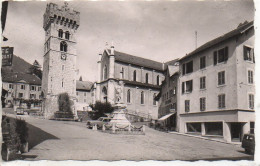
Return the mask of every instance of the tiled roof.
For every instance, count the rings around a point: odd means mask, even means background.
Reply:
[[[143,67],[147,67],[148,68],[157,70],[162,71],[163,71],[163,64],[160,62],[155,61],[147,59],[140,57],[135,56],[128,54],[116,51],[114,51],[115,56],[115,60],[117,61],[126,63],[136,65]],[[109,52],[110,54],[110,50],[108,50]]]
[[[86,81],[81,81],[77,80],[76,83],[76,90],[90,91],[93,84],[92,82]]]
[[[184,57],[179,60],[181,60],[185,59],[202,51],[211,47],[228,39],[235,36],[240,34],[246,31],[254,26],[254,22],[253,21],[249,22],[248,23],[247,21],[242,24],[241,24],[235,29],[223,35],[208,42],[198,48],[185,56]]]
[[[1,70],[2,74],[2,81],[5,82],[18,82],[23,80],[24,81],[29,84],[37,85],[41,85],[41,79],[35,75],[30,73],[30,67],[32,67],[32,65],[21,58],[15,55],[13,55],[12,64],[11,66],[3,66]]]

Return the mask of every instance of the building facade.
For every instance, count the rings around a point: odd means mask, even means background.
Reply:
[[[65,1],[65,5],[60,8],[57,4],[51,3],[47,4],[46,10],[44,16],[43,27],[45,31],[44,57],[43,68],[42,89],[44,96],[43,106],[44,112],[46,118],[53,118],[54,112],[58,111],[58,105],[57,103],[58,95],[65,92],[69,94],[71,100],[75,103],[76,101],[76,56],[77,58],[76,47],[77,42],[76,39],[76,32],[79,26],[80,22],[80,13],[72,9],[68,8],[68,4]],[[72,109],[74,114],[76,114],[75,104]]]
[[[111,49],[105,49],[103,53],[99,55],[98,68],[98,80],[93,87],[95,88],[92,93],[94,98],[93,102],[99,101],[104,102],[109,102],[113,105],[117,103],[121,103],[126,104],[128,114],[129,114],[147,119],[158,119],[158,103],[154,100],[155,96],[159,93],[161,83],[164,78],[163,71],[163,64],[161,63],[146,59],[123,53],[114,50],[114,46],[111,46]]]
[[[254,96],[255,92],[254,77],[254,67],[255,69],[253,49],[254,51],[254,29],[253,22],[245,22],[244,24],[240,25],[234,30],[203,45],[184,57],[180,59],[180,90],[178,93],[179,98],[178,107],[178,115],[180,118],[180,132],[185,133],[200,133],[203,135],[213,135],[223,137],[227,142],[236,141],[241,141],[243,134],[248,133],[254,126],[255,117],[254,110]]]
[[[92,102],[92,98],[91,89],[93,85],[93,83],[88,81],[81,81],[77,80],[76,83],[76,110],[79,111],[87,111],[89,110],[89,106]]]
[[[34,72],[33,67],[34,69],[34,63],[33,65],[27,62],[23,59],[15,55],[12,55],[8,57],[10,58],[5,57],[1,57],[6,61],[2,64],[1,72],[2,76],[2,89],[6,90],[7,92],[5,98],[5,106],[8,107],[17,106],[22,104],[26,105],[25,101],[34,101],[36,102],[32,104],[32,107],[37,106],[39,102],[38,102],[41,98],[41,80]],[[13,51],[13,47],[5,47],[2,50],[6,51],[6,49],[12,48]],[[41,66],[37,66],[38,69]]]
[[[163,127],[167,127],[168,129],[178,131],[177,120],[178,122],[177,115],[177,110],[178,112],[177,104],[179,83],[179,64],[178,60],[175,60],[171,62],[171,64],[166,63],[167,67],[164,73],[165,77],[165,78],[162,82],[160,92],[156,97],[156,100],[158,100],[158,106],[159,104],[158,113],[158,120],[162,122],[163,126]]]

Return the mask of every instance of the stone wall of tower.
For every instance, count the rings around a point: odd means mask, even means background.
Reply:
[[[43,27],[45,31],[44,58],[43,69],[43,74],[42,83],[44,95],[44,102],[43,106],[46,118],[53,118],[54,112],[58,111],[58,95],[65,92],[69,94],[71,100],[75,103],[76,101],[76,55],[77,57],[76,48],[76,31],[79,26],[79,12],[69,9],[66,4],[60,8],[56,4],[50,3],[47,6],[46,11],[44,17]],[[61,49],[61,42],[65,42],[67,46],[67,50],[65,51]],[[63,30],[63,35],[59,37],[59,30]],[[69,38],[65,38],[65,32],[69,32]],[[76,115],[76,112],[73,104],[72,109]]]

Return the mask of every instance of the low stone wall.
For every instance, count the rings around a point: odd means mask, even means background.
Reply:
[[[114,122],[111,126],[111,124],[107,125],[103,125],[101,131],[104,132],[112,134],[122,134],[139,135],[145,135],[145,125],[143,125],[139,127],[137,127],[133,125],[116,125]],[[98,130],[98,126],[96,125],[94,125],[92,129],[93,130]]]

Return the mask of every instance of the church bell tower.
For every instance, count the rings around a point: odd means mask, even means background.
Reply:
[[[42,86],[43,96],[44,94],[43,109],[45,118],[49,119],[53,117],[55,112],[58,111],[58,95],[67,92],[74,104],[76,101],[76,57],[77,59],[76,46],[77,43],[76,38],[76,32],[80,24],[80,13],[68,7],[68,3],[66,1],[63,6],[59,7],[57,4],[51,3],[47,4],[46,10],[44,14],[43,27],[45,31],[44,56],[43,69]],[[76,115],[75,106],[72,106],[73,113]]]

